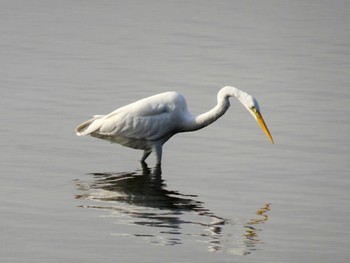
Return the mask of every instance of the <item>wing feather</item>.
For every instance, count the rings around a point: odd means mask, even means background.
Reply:
[[[78,135],[86,135],[91,134],[109,136],[114,136],[114,135],[141,140],[156,140],[173,132],[176,128],[176,120],[179,116],[178,107],[178,100],[183,99],[182,104],[185,102],[182,96],[174,92],[168,92],[146,98],[118,109],[107,115],[100,115],[94,116],[94,118],[80,125],[76,130]]]

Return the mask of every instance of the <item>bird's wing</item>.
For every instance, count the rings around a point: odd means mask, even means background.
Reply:
[[[85,135],[93,133],[96,134],[110,136],[117,135],[135,139],[156,140],[175,131],[176,125],[177,111],[173,100],[166,100],[163,94],[163,98],[159,96],[150,97],[125,106],[114,111],[107,115],[94,116],[94,118],[84,123],[76,129],[82,127],[81,131],[82,131],[81,135]]]

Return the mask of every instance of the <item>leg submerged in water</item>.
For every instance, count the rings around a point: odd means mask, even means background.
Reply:
[[[143,163],[145,163],[145,161],[151,153],[153,151],[151,150],[144,150],[144,151],[141,161]]]

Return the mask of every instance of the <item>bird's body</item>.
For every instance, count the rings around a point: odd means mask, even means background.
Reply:
[[[259,111],[259,107],[255,99],[246,93],[236,88],[227,86],[220,90],[217,97],[218,101],[217,105],[211,110],[198,116],[194,116],[189,113],[185,98],[180,94],[176,92],[167,92],[148,97],[135,102],[120,108],[106,115],[96,115],[91,119],[83,123],[76,128],[76,132],[78,136],[90,135],[99,138],[128,147],[136,149],[145,150],[141,161],[144,162],[151,152],[155,151],[157,159],[157,164],[161,163],[163,144],[175,134],[181,132],[194,131],[202,128],[212,123],[224,114],[230,106],[229,97],[236,97],[249,110],[253,110],[257,111],[259,116],[257,120],[262,118]],[[259,122],[270,139],[272,142],[272,138],[266,127],[265,123]],[[251,112],[255,118],[256,112]]]

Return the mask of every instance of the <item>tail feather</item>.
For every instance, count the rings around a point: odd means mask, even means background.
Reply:
[[[97,125],[91,125],[97,120],[104,116],[102,115],[95,115],[93,118],[81,124],[77,127],[75,129],[76,135],[79,136],[83,136],[88,135],[96,130],[98,127],[95,126]]]

